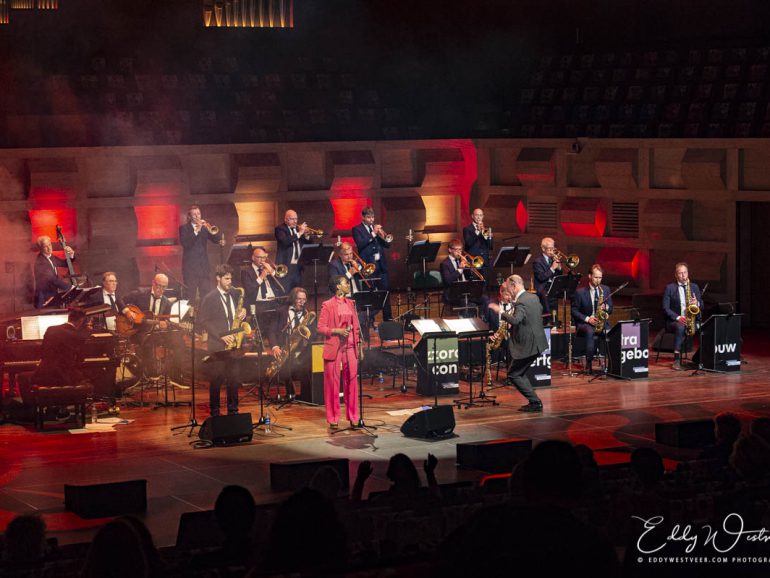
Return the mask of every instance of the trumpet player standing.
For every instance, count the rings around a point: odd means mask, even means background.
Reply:
[[[696,323],[703,306],[700,288],[695,284],[690,282],[687,263],[681,262],[675,265],[675,281],[666,286],[663,296],[663,308],[667,330],[675,334],[674,351],[674,362],[672,368],[676,370],[682,370],[681,359],[682,346],[686,335],[694,335]]]
[[[609,329],[609,322],[606,318],[602,323],[600,317],[600,311],[604,311],[608,315],[612,313],[613,306],[609,287],[602,284],[603,270],[599,264],[592,264],[588,280],[588,286],[577,289],[573,297],[571,310],[572,318],[576,324],[576,331],[578,338],[583,339],[585,346],[586,364],[585,371],[589,376],[593,372],[592,363],[596,347],[595,339],[598,326],[602,332]]]
[[[464,251],[470,255],[483,257],[484,266],[479,271],[483,276],[486,284],[488,282],[488,275],[490,264],[490,254],[493,248],[493,237],[491,227],[486,227],[483,222],[484,214],[482,209],[477,208],[472,211],[472,223],[463,228]]]
[[[200,207],[193,204],[188,210],[187,217],[187,223],[179,227],[179,236],[183,251],[182,267],[184,283],[187,287],[187,296],[192,301],[202,298],[212,290],[211,272],[208,257],[208,242],[215,243],[221,246],[225,246],[224,234],[214,228],[202,218]]]
[[[367,263],[374,263],[377,267],[372,277],[380,280],[373,283],[374,287],[380,290],[389,291],[389,283],[387,257],[384,250],[390,248],[392,241],[392,236],[386,234],[380,225],[375,223],[375,212],[371,207],[367,207],[362,210],[362,223],[353,227],[352,232],[359,256]],[[383,312],[383,320],[388,321],[392,319],[389,296],[384,303]]]
[[[303,267],[298,265],[299,254],[302,246],[312,241],[305,235],[307,223],[298,224],[298,214],[290,209],[285,212],[284,223],[276,227],[274,233],[277,245],[276,263],[286,265],[289,271],[282,283],[286,292],[300,285]]]

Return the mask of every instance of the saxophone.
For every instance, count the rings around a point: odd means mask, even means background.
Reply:
[[[685,308],[686,325],[685,332],[687,336],[693,336],[696,332],[696,319],[700,313],[700,309],[697,303],[691,303],[692,297],[690,282],[689,279],[685,286],[685,294],[686,310]]]
[[[598,288],[600,296],[598,301],[598,305],[595,314],[596,320],[597,318],[597,323],[594,329],[596,334],[601,334],[605,329],[606,321],[608,320],[609,316],[608,312],[604,309],[605,298],[603,289],[600,285]]]
[[[241,348],[244,336],[252,333],[252,328],[248,323],[239,319],[237,314],[243,309],[244,297],[245,290],[240,287],[236,287],[232,288],[239,293],[239,297],[235,311],[236,315],[233,320],[231,329],[231,333],[235,338],[233,342],[225,348],[228,350],[233,350]]]
[[[486,368],[487,386],[492,387],[491,362],[491,352],[499,348],[507,339],[509,333],[507,321],[501,319],[499,328],[495,332],[488,340],[486,346]]]
[[[281,368],[292,354],[296,358],[304,347],[309,341],[311,337],[311,332],[309,326],[315,322],[316,316],[315,312],[310,311],[305,314],[302,321],[291,332],[288,351],[281,350],[281,352],[273,361],[266,371],[266,376],[270,379],[277,375]]]

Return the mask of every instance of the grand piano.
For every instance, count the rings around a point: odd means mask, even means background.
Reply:
[[[37,320],[40,326],[47,328],[51,323],[56,324],[63,318],[66,322],[66,311],[54,310],[34,311],[0,321],[0,385],[7,373],[9,386],[8,391],[3,390],[3,397],[14,394],[17,374],[33,370],[40,364],[43,332],[36,336],[30,328],[35,325],[35,318],[47,318]],[[116,369],[121,361],[116,353],[118,343],[116,336],[110,333],[102,332],[89,335],[84,346],[82,366],[81,370],[94,386],[94,394],[99,397],[113,398],[119,396],[116,386]]]

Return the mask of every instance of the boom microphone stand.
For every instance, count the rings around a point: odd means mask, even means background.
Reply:
[[[195,329],[197,314],[193,307],[189,307],[188,314],[192,322],[191,331],[191,383],[191,409],[190,418],[187,424],[172,427],[170,431],[183,430],[189,427],[188,437],[191,437],[195,428],[200,426],[196,419],[196,400],[195,363],[196,341],[196,334]],[[180,431],[179,433],[184,433]]]

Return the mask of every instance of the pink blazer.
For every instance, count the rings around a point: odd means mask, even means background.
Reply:
[[[324,336],[325,340],[323,352],[323,359],[328,361],[335,360],[340,346],[340,336],[331,334],[332,329],[342,327],[342,322],[340,318],[340,314],[345,308],[349,307],[353,318],[353,345],[357,352],[360,340],[360,326],[354,303],[351,299],[345,298],[343,302],[339,302],[335,296],[323,302],[317,328],[318,333]]]

